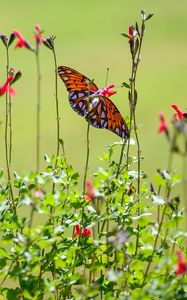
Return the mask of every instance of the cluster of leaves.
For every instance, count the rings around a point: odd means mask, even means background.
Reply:
[[[108,148],[108,153],[103,154],[101,158],[107,167],[98,169],[93,178],[94,188],[91,199],[84,196],[77,187],[79,176],[66,161],[65,157],[49,159],[46,155],[45,158],[48,166],[44,172],[21,176],[14,174],[14,187],[16,195],[12,203],[9,199],[9,186],[4,186],[3,172],[1,172],[0,201],[1,216],[0,221],[1,240],[0,255],[0,276],[1,280],[0,293],[7,299],[153,299],[153,297],[161,299],[186,299],[187,280],[185,275],[176,275],[177,259],[175,252],[175,247],[184,248],[185,233],[181,230],[181,223],[183,216],[183,211],[179,207],[179,198],[174,194],[173,189],[180,180],[178,174],[160,170],[155,177],[155,187],[148,188],[146,175],[141,173],[142,182],[139,196],[134,188],[137,178],[137,172],[130,170],[121,170],[117,177],[118,163],[113,160],[113,153],[120,143],[115,143]],[[74,228],[77,224],[82,228],[90,228],[89,234],[82,234],[74,235]],[[52,188],[55,183],[55,192]]]

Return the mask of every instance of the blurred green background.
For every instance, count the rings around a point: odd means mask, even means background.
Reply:
[[[114,83],[118,86],[124,81],[128,81],[130,73],[130,57],[128,41],[119,34],[128,31],[128,26],[140,20],[140,10],[143,9],[147,12],[154,12],[155,16],[147,23],[141,61],[137,79],[137,87],[139,94],[137,110],[137,120],[140,127],[139,131],[141,144],[142,154],[145,158],[142,167],[150,175],[158,167],[166,167],[169,148],[164,136],[157,133],[158,123],[158,112],[164,111],[169,120],[172,115],[171,103],[177,103],[182,110],[186,110],[187,86],[187,0],[174,1],[152,0],[132,1],[122,0],[66,1],[62,0],[46,1],[35,1],[12,0],[10,1],[1,1],[1,32],[8,35],[15,29],[20,30],[24,36],[30,43],[34,44],[33,35],[35,24],[39,23],[44,31],[44,36],[56,35],[56,47],[58,59],[58,65],[65,65],[76,69],[90,78],[94,78],[97,85],[102,88],[105,84],[106,68],[110,68],[108,83]],[[33,53],[26,49],[16,49],[12,47],[10,53],[10,60],[13,67],[22,71],[23,77],[14,85],[18,95],[13,99],[13,156],[12,169],[22,172],[35,169],[36,93],[36,72],[35,57]],[[67,158],[82,175],[84,169],[86,149],[86,122],[71,109],[63,82],[59,78],[59,92],[61,123],[61,136],[64,140]],[[43,158],[44,153],[50,155],[56,152],[56,133],[54,83],[54,68],[52,54],[47,48],[41,47],[42,90],[42,109],[41,118],[42,126],[41,143],[42,165],[45,165]],[[120,140],[116,135],[106,130],[99,130],[92,127],[91,134],[90,173],[94,171],[100,164],[96,156],[106,150],[108,144]],[[124,116],[129,114],[128,102],[126,89],[118,88],[117,93],[112,99]],[[3,122],[0,127],[1,153],[0,165],[4,167],[4,130],[5,100],[2,96],[0,108],[0,118]],[[0,50],[0,82],[4,83],[6,62],[5,50],[2,44]],[[174,165],[180,169],[182,161],[178,158]]]

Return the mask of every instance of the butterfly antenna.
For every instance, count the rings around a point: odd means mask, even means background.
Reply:
[[[108,82],[109,72],[109,67],[107,67],[106,76],[105,86],[107,86]]]

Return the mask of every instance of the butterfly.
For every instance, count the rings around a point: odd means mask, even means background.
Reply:
[[[74,111],[78,113],[80,116],[85,117],[89,124],[97,128],[104,128],[109,130],[113,132],[119,136],[124,139],[128,139],[129,135],[129,131],[125,121],[117,108],[113,102],[107,97],[99,94],[99,90],[95,83],[85,76],[72,68],[63,66],[58,66],[58,73],[64,83],[69,94],[69,100],[70,104]]]

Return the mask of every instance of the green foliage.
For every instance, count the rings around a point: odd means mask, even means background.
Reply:
[[[132,187],[137,179],[136,172],[124,169],[117,177],[118,164],[113,158],[111,150],[115,151],[116,143],[108,148],[108,153],[104,154],[105,160],[105,167],[100,167],[93,177],[95,191],[94,200],[87,201],[77,187],[79,176],[67,162],[65,158],[45,157],[47,164],[46,170],[39,173],[32,173],[24,176],[14,173],[14,192],[16,196],[13,204],[8,197],[10,186],[4,186],[3,174],[1,178],[1,196],[0,203],[1,217],[0,222],[1,240],[0,257],[1,275],[1,295],[7,299],[142,299],[186,299],[186,276],[177,276],[175,272],[176,266],[175,247],[183,248],[186,234],[182,230],[183,212],[179,209],[174,190],[176,184],[179,180],[177,174],[159,171],[155,177],[159,190],[159,196],[149,188],[146,180],[142,181],[140,195]],[[73,237],[74,227],[77,223],[83,228],[91,228],[93,234],[86,236],[82,234]],[[173,193],[173,201],[164,196],[169,191]],[[8,288],[8,280],[12,280],[14,288]]]

